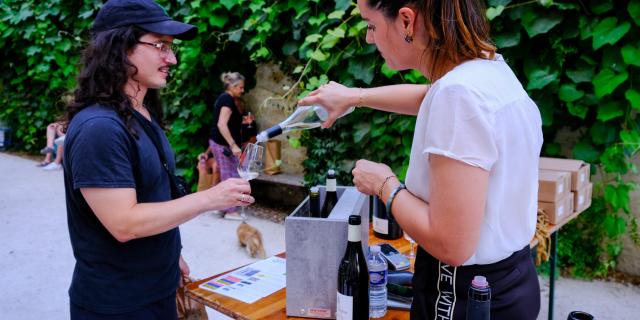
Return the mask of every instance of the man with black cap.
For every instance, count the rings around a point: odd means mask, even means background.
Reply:
[[[82,56],[82,66],[72,100],[67,109],[64,172],[69,232],[76,263],[69,291],[71,319],[177,319],[175,294],[182,275],[189,275],[188,267],[180,255],[181,244],[178,226],[205,211],[248,205],[254,201],[249,184],[241,179],[230,179],[209,189],[189,195],[181,194],[174,175],[175,165],[173,153],[163,130],[162,113],[158,90],[166,86],[170,68],[177,63],[173,42],[174,38],[186,40],[195,38],[197,31],[194,26],[172,20],[162,8],[151,0],[109,0],[100,10],[94,22],[90,41]]]

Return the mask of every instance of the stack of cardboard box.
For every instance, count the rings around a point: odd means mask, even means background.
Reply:
[[[581,212],[590,206],[592,189],[593,185],[590,181],[590,165],[580,160],[551,158],[541,157],[539,164],[539,180],[538,207],[545,212],[550,223],[555,224],[561,223],[575,212]]]

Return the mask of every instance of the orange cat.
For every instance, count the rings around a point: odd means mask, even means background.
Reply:
[[[242,222],[237,229],[237,233],[238,239],[241,245],[246,247],[248,253],[253,259],[257,256],[263,259],[266,257],[265,249],[264,248],[262,238],[260,231],[245,222]]]

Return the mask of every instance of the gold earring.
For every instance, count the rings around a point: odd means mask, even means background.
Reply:
[[[404,40],[408,43],[412,43],[413,41],[413,37],[408,34],[406,34]]]

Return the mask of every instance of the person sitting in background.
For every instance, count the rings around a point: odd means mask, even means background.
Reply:
[[[60,154],[56,148],[55,144],[57,138],[64,136],[63,127],[62,122],[54,122],[47,125],[46,136],[46,146],[40,150],[41,154],[45,155],[45,159],[36,165],[39,167],[46,167],[52,163],[52,158],[54,153]]]
[[[62,169],[62,165],[64,146],[65,135],[62,135],[54,140],[54,145],[56,148],[56,154],[55,159],[53,162],[49,163],[45,166],[42,169],[46,171],[53,171]],[[49,158],[50,157],[51,153],[48,153]]]

